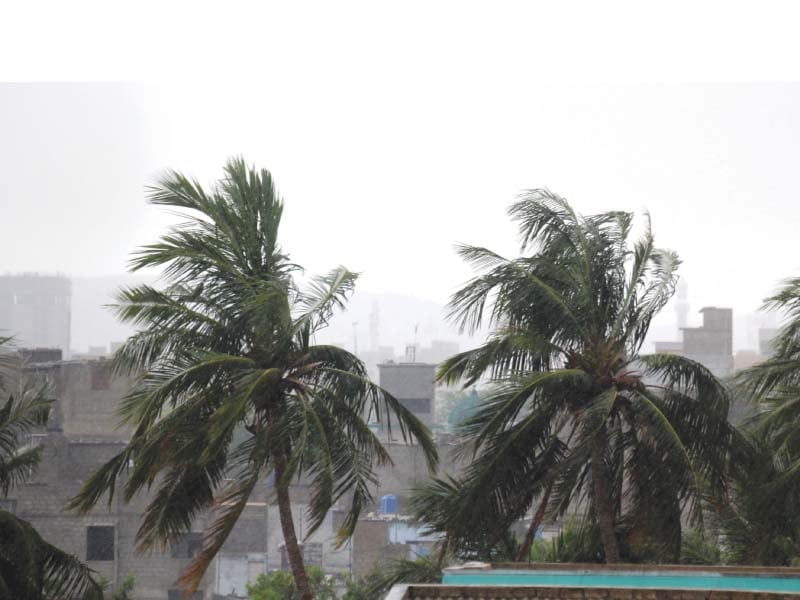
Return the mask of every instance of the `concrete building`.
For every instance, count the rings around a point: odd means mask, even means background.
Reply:
[[[417,361],[436,364],[441,363],[459,352],[459,346],[457,343],[440,340],[433,340],[429,346],[417,349]]]
[[[44,537],[84,561],[114,585],[130,573],[136,577],[136,600],[176,600],[183,597],[176,582],[194,555],[200,550],[205,529],[212,521],[212,514],[200,514],[182,543],[143,556],[135,552],[135,539],[142,515],[151,497],[144,493],[125,505],[117,494],[110,506],[102,500],[88,516],[64,512],[64,507],[95,469],[123,450],[132,429],[119,426],[117,408],[134,383],[129,378],[112,374],[108,360],[27,362],[25,376],[49,381],[56,399],[47,430],[34,433],[33,440],[44,445],[43,463],[33,480],[15,489],[3,505],[34,525]],[[354,540],[339,548],[335,536],[344,514],[346,498],[332,510],[321,527],[304,542],[303,550],[308,565],[320,565],[330,574],[361,573],[357,564],[368,570],[377,562],[396,556],[412,556],[421,546],[432,544],[407,529],[402,514],[407,513],[409,490],[429,477],[421,448],[400,443],[386,445],[393,463],[378,469],[374,505],[366,507]],[[244,597],[246,585],[263,572],[289,568],[270,477],[265,477],[264,483],[255,490],[231,535],[208,571],[194,600],[215,600]],[[387,370],[397,376],[397,390],[408,390],[406,401],[432,397],[432,365],[413,365],[412,369]],[[311,491],[302,481],[291,487],[292,510],[298,535],[302,540],[308,530],[307,512]],[[397,497],[397,525],[378,517],[380,497],[388,493]],[[440,474],[455,474],[457,468],[448,445],[440,449]]]
[[[765,359],[771,357],[775,352],[774,342],[779,332],[779,328],[758,328],[758,353]]]
[[[379,384],[410,410],[428,426],[432,426],[435,422],[435,385],[434,380],[437,364],[414,362],[415,355],[406,355],[412,361],[399,363],[386,362],[379,365]]]
[[[726,377],[732,375],[734,370],[733,349],[732,309],[728,308],[706,307],[700,311],[703,316],[703,326],[692,328],[687,327],[682,330],[683,336],[683,344],[682,355],[701,363],[714,373],[718,377]]]
[[[656,353],[676,354],[688,357],[704,365],[718,377],[727,377],[733,374],[734,368],[732,313],[732,309],[727,308],[705,307],[700,312],[703,316],[703,325],[699,327],[685,327],[681,328],[682,341],[658,341],[654,343]]]
[[[71,281],[64,276],[48,276],[36,274],[0,275],[0,335],[14,335],[16,346],[30,348],[59,348],[67,358],[70,350],[71,290]]]

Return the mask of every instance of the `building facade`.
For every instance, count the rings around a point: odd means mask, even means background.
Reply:
[[[378,365],[380,386],[397,399],[429,427],[435,423],[435,382],[436,364],[415,362],[385,362]]]
[[[33,441],[44,446],[42,465],[31,481],[14,489],[2,506],[31,523],[46,539],[78,557],[114,585],[129,575],[136,577],[135,596],[138,600],[176,600],[183,597],[176,582],[201,547],[204,533],[214,514],[201,514],[195,521],[191,531],[179,544],[145,554],[137,553],[135,540],[142,516],[152,497],[144,493],[125,504],[117,493],[110,504],[102,500],[87,516],[64,511],[65,507],[95,470],[124,448],[132,429],[119,425],[118,406],[133,385],[132,379],[113,373],[107,360],[29,362],[24,376],[48,381],[56,398],[47,429],[36,433]],[[344,515],[347,497],[335,506],[318,530],[302,542],[307,565],[319,565],[329,574],[361,573],[356,564],[367,569],[394,556],[410,557],[424,542],[401,525],[392,526],[379,516],[381,495],[390,494],[396,496],[400,523],[412,488],[430,476],[420,447],[399,443],[386,444],[393,463],[379,467],[373,505],[365,508],[354,539],[340,547],[336,535]],[[267,476],[254,492],[238,522],[207,574],[193,600],[217,600],[245,597],[246,585],[263,572],[289,568],[271,479]],[[304,539],[310,526],[307,514],[312,490],[301,480],[291,487],[292,510],[299,539]],[[440,473],[456,473],[449,447],[440,447]],[[426,391],[432,384],[432,370],[419,370],[424,379]],[[402,389],[416,389],[406,378],[412,371],[404,370]],[[53,358],[55,354],[39,353],[39,359]],[[423,392],[407,394],[417,400]]]
[[[33,348],[57,348],[62,350],[64,356],[68,357],[70,349],[71,297],[71,283],[68,278],[61,276],[49,276],[36,274],[0,275],[0,335],[14,335],[16,347]]]
[[[732,309],[728,308],[706,307],[700,310],[703,317],[703,326],[692,328],[687,327],[683,329],[683,355],[703,364],[718,377],[727,377],[733,374],[734,370],[733,347],[733,326]]]

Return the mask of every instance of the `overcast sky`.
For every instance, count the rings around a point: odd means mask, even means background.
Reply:
[[[167,8],[144,2],[135,13],[110,14],[103,4],[85,3],[87,19],[77,19],[58,3],[36,31],[47,47],[12,30],[4,43],[19,58],[0,71],[7,80],[120,80],[134,83],[0,85],[0,202],[3,206],[0,271],[58,271],[79,277],[123,273],[129,251],[162,232],[166,219],[144,201],[143,189],[164,167],[176,167],[211,183],[227,157],[236,153],[273,172],[286,200],[283,246],[313,273],[341,263],[364,274],[360,286],[374,292],[399,292],[442,303],[468,275],[451,248],[455,242],[478,243],[512,256],[518,248],[504,210],[523,188],[546,187],[568,198],[583,214],[612,209],[651,212],[657,242],[680,253],[693,312],[705,305],[731,306],[740,314],[753,312],[781,278],[800,274],[800,178],[796,175],[800,137],[800,92],[793,10],[789,4],[759,3],[757,14],[738,4],[672,5],[670,12],[648,13],[637,4],[612,5],[612,10],[568,3],[556,8],[508,3],[356,4],[296,4],[281,9],[232,3],[223,14],[196,4],[176,3]],[[31,24],[36,12],[22,8],[17,22]]]

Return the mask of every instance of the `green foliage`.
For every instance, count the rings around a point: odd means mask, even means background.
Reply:
[[[595,562],[601,551],[599,539],[591,524],[583,520],[570,520],[559,532],[556,536],[549,540],[536,540],[532,546],[530,556],[531,562],[560,563],[586,563]]]
[[[377,563],[364,578],[358,579],[350,577],[345,577],[345,590],[341,600],[383,600],[385,595],[384,584],[385,586],[383,571]]]
[[[115,591],[109,594],[108,592],[111,586],[110,582],[106,577],[102,576],[99,578],[98,582],[104,593],[104,600],[133,600],[133,591],[135,587],[135,576],[130,574],[129,574],[120,582]]]
[[[431,529],[448,537],[457,553],[478,537],[497,539],[544,497],[547,517],[561,516],[586,506],[602,541],[604,558],[612,562],[641,550],[645,539],[667,560],[677,561],[680,548],[680,516],[685,509],[696,509],[704,492],[722,493],[733,432],[728,423],[729,391],[703,366],[682,356],[640,354],[651,322],[674,293],[680,261],[675,253],[657,247],[648,223],[640,240],[629,243],[633,215],[621,211],[579,216],[564,199],[546,190],[531,190],[508,210],[519,227],[522,251],[518,258],[505,258],[483,247],[461,246],[458,253],[478,271],[449,301],[450,317],[462,330],[472,333],[487,324],[492,331],[486,344],[453,356],[442,364],[436,378],[442,383],[469,386],[488,377],[492,389],[458,431],[464,437],[463,457],[470,462],[461,479],[445,482],[451,492],[428,497],[441,506],[425,508]]]
[[[368,588],[371,598],[376,596],[380,598],[393,586],[402,583],[442,583],[442,570],[432,556],[419,556],[415,559],[405,559],[393,561],[388,564],[382,566],[378,575],[374,577],[370,587]]]
[[[742,432],[738,438],[737,453],[732,462],[732,475],[730,488],[725,496],[713,499],[718,518],[720,531],[726,550],[726,561],[735,564],[755,564],[781,566],[790,566],[800,555],[800,515],[796,509],[800,500],[800,481],[794,476],[793,469],[795,463],[791,453],[785,448],[776,447],[775,440],[772,434],[760,428]]]
[[[301,475],[310,483],[307,536],[320,526],[335,501],[349,504],[337,537],[342,544],[352,533],[361,510],[371,502],[376,466],[391,463],[390,456],[365,421],[371,416],[385,423],[390,412],[404,440],[421,444],[430,469],[437,464],[436,450],[426,426],[397,400],[368,379],[366,368],[356,356],[338,347],[316,344],[316,337],[353,291],[357,275],[340,266],[301,287],[296,277],[300,269],[280,247],[278,233],[284,206],[269,172],[248,167],[240,158],[226,164],[223,178],[209,191],[178,172],[168,172],[150,192],[150,202],[180,213],[184,219],[159,240],[140,249],[131,259],[131,269],[162,268],[165,289],[143,285],[120,290],[115,310],[120,319],[139,330],[114,354],[115,369],[142,375],[121,405],[121,420],[135,429],[128,446],[99,469],[86,483],[70,507],[85,514],[106,494],[110,503],[118,482],[125,502],[148,488],[154,492],[136,536],[139,551],[146,551],[177,540],[189,530],[196,516],[215,507],[215,519],[207,530],[203,548],[180,579],[182,587],[194,590],[236,523],[256,485],[274,471],[279,503],[288,510],[290,482]],[[302,578],[303,562],[290,552],[293,571]]]
[[[291,573],[286,571],[276,571],[269,574],[261,574],[253,584],[246,584],[249,600],[296,600],[300,597],[295,583]],[[337,600],[334,581],[325,575],[324,571],[319,566],[313,566],[308,568],[306,572],[311,586],[312,595],[314,600]]]
[[[765,300],[764,308],[782,312],[786,319],[773,342],[774,354],[767,360],[739,374],[737,381],[742,396],[751,396],[755,406],[754,414],[745,425],[739,440],[737,458],[732,462],[733,484],[729,495],[715,500],[721,514],[721,527],[731,562],[742,564],[794,565],[800,557],[800,516],[796,510],[800,499],[800,429],[797,425],[800,414],[800,277],[786,280],[777,293]]]
[[[707,533],[701,527],[697,527],[684,532],[682,540],[680,561],[682,564],[699,565],[719,565],[724,563],[723,555],[719,543],[710,539]]]

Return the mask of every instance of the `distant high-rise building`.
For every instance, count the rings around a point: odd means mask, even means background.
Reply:
[[[758,350],[760,355],[764,358],[769,358],[775,353],[774,342],[779,330],[776,328],[760,328],[758,331]]]
[[[0,275],[0,335],[14,335],[16,346],[28,348],[59,348],[66,358],[70,350],[71,283],[68,278],[61,276],[48,276],[36,274]]]
[[[416,357],[417,347],[416,343],[412,344],[407,344],[405,348],[405,363],[416,363]]]

